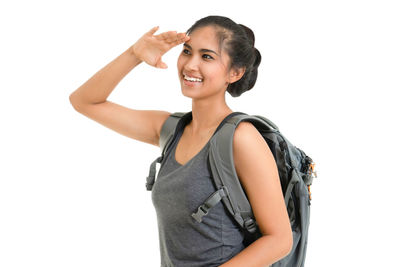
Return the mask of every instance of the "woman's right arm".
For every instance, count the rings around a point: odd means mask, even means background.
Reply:
[[[167,32],[157,35],[153,35],[158,27],[154,27],[135,43],[115,59],[100,70],[87,81],[72,93],[69,98],[71,103],[76,111],[121,134],[136,140],[159,146],[159,139],[161,128],[163,124],[170,114],[169,112],[152,110],[137,110],[128,108],[112,102],[107,99],[113,90],[122,79],[135,67],[143,61],[153,66],[165,69],[166,65],[161,61],[161,56],[171,48],[189,39],[184,33]]]

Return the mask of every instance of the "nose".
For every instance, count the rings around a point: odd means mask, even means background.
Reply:
[[[194,55],[193,55],[189,57],[185,63],[184,68],[185,70],[190,71],[197,71],[199,68],[199,59]]]

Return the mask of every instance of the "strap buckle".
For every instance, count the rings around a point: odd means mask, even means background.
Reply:
[[[163,158],[163,155],[153,161],[150,166],[149,173],[149,174],[146,179],[146,189],[149,191],[151,191],[154,183],[155,182],[155,178],[157,171],[156,165],[157,163],[161,163]]]
[[[154,182],[150,182],[149,179],[150,181],[150,177],[147,177],[147,182],[145,184],[147,191],[151,191],[153,186]]]
[[[244,220],[244,225],[248,232],[249,231],[251,233],[255,233],[257,228],[257,224],[256,224],[255,220],[254,220],[250,218],[245,221]]]
[[[208,214],[209,210],[222,200],[222,198],[227,196],[228,191],[226,187],[224,186],[218,190],[213,193],[203,204],[198,207],[197,212],[192,214],[192,216],[197,222],[201,223],[202,221],[202,217]]]
[[[202,221],[202,217],[208,214],[208,213],[210,209],[205,205],[203,204],[199,206],[197,212],[192,214],[191,216],[195,219],[196,219],[197,222],[201,223]]]

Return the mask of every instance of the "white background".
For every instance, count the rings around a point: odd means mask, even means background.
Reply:
[[[0,45],[0,124],[0,267],[22,266],[159,266],[158,234],[155,214],[150,195],[144,186],[150,163],[160,154],[158,148],[123,136],[76,112],[69,102],[69,95],[100,69],[119,55],[153,26],[160,25],[160,32],[170,30],[185,31],[198,19],[211,14],[224,15],[253,29],[262,59],[255,88],[236,99],[227,94],[228,105],[234,110],[266,116],[276,123],[287,138],[314,159],[319,177],[313,183],[312,211],[306,267],[353,266],[400,266],[396,253],[400,237],[397,217],[399,200],[397,196],[400,176],[397,167],[399,144],[398,113],[396,90],[400,90],[400,18],[400,10],[394,1],[267,1],[262,5],[255,1],[137,1],[3,1],[0,5],[1,40]],[[164,60],[170,67],[165,71],[141,64],[124,78],[108,99],[134,109],[157,109],[171,111],[190,111],[192,101],[181,94],[175,62],[182,47],[176,47],[164,56]]]

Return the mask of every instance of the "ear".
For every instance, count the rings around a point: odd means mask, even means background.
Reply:
[[[244,74],[246,69],[245,67],[240,67],[242,68],[232,68],[229,75],[229,83],[231,84],[241,79]]]

